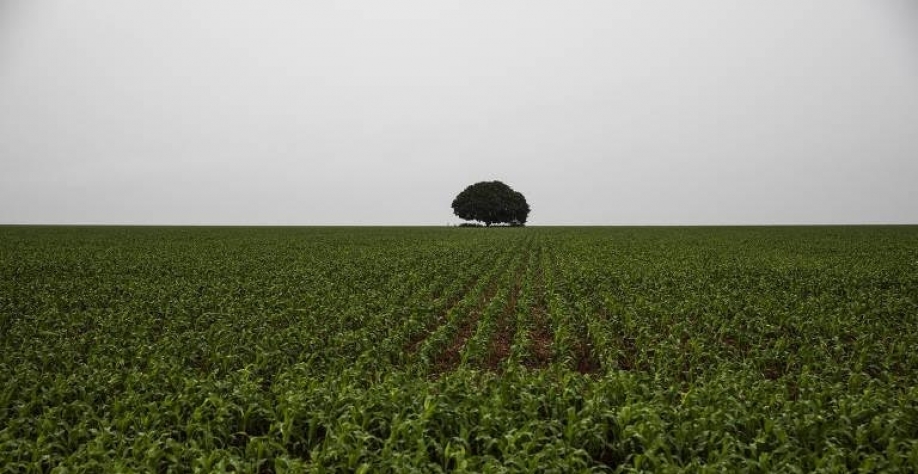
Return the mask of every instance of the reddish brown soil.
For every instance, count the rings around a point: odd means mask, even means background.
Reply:
[[[537,325],[535,329],[530,332],[531,348],[531,358],[524,364],[531,368],[543,368],[548,366],[551,362],[552,357],[551,348],[553,337],[552,333],[545,327],[540,327]]]
[[[634,367],[637,355],[635,343],[633,339],[628,337],[623,337],[621,340],[622,354],[619,355],[618,360],[618,365],[621,370],[632,370]]]
[[[454,296],[448,302],[445,309],[428,323],[424,330],[409,339],[404,348],[405,352],[409,354],[416,354],[425,340],[440,326],[444,323],[447,315],[450,311],[464,299],[478,281],[478,277],[468,282],[458,296]]]
[[[507,304],[499,317],[495,334],[490,343],[489,354],[485,363],[486,368],[492,370],[497,370],[503,360],[507,359],[510,354],[515,327],[514,320],[519,296],[521,289],[521,282],[525,269],[525,257],[524,263],[518,266],[515,272],[515,282]]]
[[[551,347],[553,340],[553,335],[549,323],[548,311],[545,293],[545,287],[543,270],[541,266],[537,266],[534,285],[535,289],[535,303],[532,309],[533,328],[530,332],[529,337],[531,342],[529,357],[523,362],[526,367],[533,368],[542,368],[546,367],[551,363],[552,355]]]
[[[600,371],[601,365],[592,352],[590,345],[583,341],[578,344],[577,351],[577,359],[576,370],[582,374],[592,374]]]
[[[433,373],[436,375],[456,368],[461,360],[461,351],[465,345],[467,340],[472,336],[476,327],[482,311],[494,296],[497,291],[497,282],[495,279],[489,286],[475,308],[461,324],[456,336],[442,353],[437,358],[433,364]]]

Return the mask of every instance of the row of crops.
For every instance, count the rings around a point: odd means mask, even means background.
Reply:
[[[448,472],[685,472],[917,472],[918,461],[918,227],[678,228],[222,228],[0,227],[0,472]]]

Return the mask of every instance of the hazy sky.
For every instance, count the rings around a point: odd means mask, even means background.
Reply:
[[[364,1],[22,1],[0,0],[0,223],[253,224],[442,224],[459,222],[449,207],[454,196],[473,181],[503,179],[531,202],[531,224],[918,223],[918,0],[648,1]]]

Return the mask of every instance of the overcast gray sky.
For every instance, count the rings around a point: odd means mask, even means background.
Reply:
[[[918,2],[913,0],[645,1],[384,1],[22,1],[0,0],[0,223],[249,224],[440,224],[460,222],[449,209],[454,196],[473,181],[500,179],[524,194],[532,205],[531,224],[679,224],[918,223]]]

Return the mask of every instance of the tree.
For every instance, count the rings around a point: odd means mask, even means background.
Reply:
[[[530,209],[524,196],[500,181],[482,181],[469,186],[454,199],[452,205],[455,215],[463,219],[483,222],[488,226],[497,223],[504,223],[512,225],[525,225]]]

